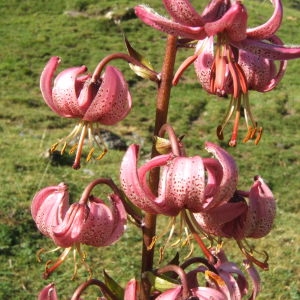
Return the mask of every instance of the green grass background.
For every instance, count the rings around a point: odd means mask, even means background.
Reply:
[[[30,202],[35,193],[43,187],[64,181],[69,184],[73,202],[77,201],[84,187],[92,180],[98,177],[111,177],[118,183],[119,164],[125,152],[111,150],[101,162],[84,163],[79,171],[72,170],[70,165],[73,161],[65,157],[58,163],[52,163],[46,155],[48,149],[59,138],[67,135],[75,124],[75,120],[58,118],[45,104],[39,91],[39,76],[50,56],[57,55],[62,58],[61,70],[68,67],[85,64],[92,71],[100,60],[107,55],[114,52],[126,51],[123,41],[123,32],[138,51],[146,55],[156,69],[160,69],[165,46],[166,36],[147,27],[135,18],[132,9],[139,1],[54,0],[50,1],[26,0],[21,2],[14,0],[8,1],[0,0],[0,11],[0,194],[0,299],[34,299],[41,288],[49,282],[56,282],[60,299],[68,299],[77,285],[88,277],[85,269],[79,264],[78,278],[71,282],[73,263],[71,258],[48,281],[41,278],[45,261],[52,256],[46,256],[43,264],[37,263],[36,252],[41,248],[53,249],[53,243],[40,235],[30,217]],[[300,142],[299,128],[300,104],[300,61],[290,61],[286,75],[276,90],[264,95],[253,92],[249,95],[254,117],[265,130],[259,145],[241,143],[234,149],[227,147],[225,142],[221,143],[236,159],[240,170],[239,189],[249,189],[254,175],[259,174],[265,179],[274,192],[278,204],[277,216],[273,231],[261,241],[251,241],[259,248],[269,252],[270,271],[261,272],[263,290],[259,299],[300,299],[299,275],[300,271],[299,236],[299,164]],[[215,130],[227,107],[227,101],[218,99],[202,91],[192,67],[185,74],[179,85],[172,90],[169,118],[178,135],[185,134],[184,141],[190,155],[206,155],[202,144],[207,140],[218,143]],[[151,147],[156,91],[154,84],[136,77],[124,62],[117,61],[113,64],[123,71],[129,83],[133,99],[133,108],[128,118],[110,130],[124,138],[128,144],[133,143],[142,144],[142,158],[146,157]],[[140,232],[131,224],[118,244],[104,249],[87,249],[87,263],[93,267],[95,277],[102,278],[103,269],[123,285],[139,272],[140,256]],[[283,25],[277,34],[288,44],[300,44],[300,1],[284,1]],[[269,1],[244,1],[250,16],[249,24],[255,26],[268,19],[273,11]],[[233,242],[226,242],[225,246],[230,258],[239,262],[243,259]],[[191,49],[178,53],[176,66],[191,53]],[[151,5],[164,13],[160,1],[152,0]],[[192,1],[199,11],[207,1]],[[241,123],[240,137],[246,133],[245,124]],[[225,138],[230,136],[230,125],[225,132]],[[96,299],[92,288],[92,295],[84,299]],[[175,254],[173,248],[166,256]],[[105,17],[112,11],[112,19]],[[159,220],[159,224],[165,224],[165,220]],[[94,192],[106,194],[99,189]]]

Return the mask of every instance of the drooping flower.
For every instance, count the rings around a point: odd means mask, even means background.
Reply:
[[[111,66],[107,66],[104,74],[101,76],[99,68],[96,68],[93,75],[85,74],[87,70],[87,66],[74,67],[66,69],[58,74],[52,83],[55,72],[60,62],[60,58],[55,56],[50,58],[41,75],[40,82],[40,86],[43,97],[47,105],[57,114],[63,117],[80,119],[80,122],[68,136],[52,146],[51,151],[55,150],[59,143],[63,145],[62,152],[71,141],[79,137],[79,141],[70,151],[76,151],[76,158],[73,166],[75,169],[80,167],[80,159],[85,138],[88,137],[91,144],[95,143],[99,145],[97,139],[93,134],[95,130],[94,126],[101,124],[106,125],[113,125],[125,118],[131,109],[132,101],[127,84],[121,72],[116,68]],[[92,147],[86,160],[89,160],[95,150]],[[99,158],[104,156],[100,154]]]
[[[234,196],[230,201],[208,211],[193,214],[203,230],[208,233],[221,237],[233,238],[239,240],[246,238],[260,238],[266,236],[271,231],[275,217],[276,211],[276,203],[272,192],[261,177],[257,176],[249,192],[237,191]],[[235,206],[241,206],[245,207],[241,210],[235,210]],[[244,199],[248,197],[248,202]]]
[[[264,263],[259,261],[243,246],[243,240],[247,238],[253,238],[257,239],[266,236],[271,230],[275,219],[276,211],[276,203],[272,192],[261,177],[255,176],[253,184],[249,192],[239,191],[238,189],[230,201],[208,211],[194,214],[193,215],[201,230],[210,235],[216,236],[220,238],[232,238],[236,240],[240,248],[250,262],[253,262],[264,269],[268,269],[267,259]],[[244,200],[247,196],[248,201]]]
[[[176,216],[182,209],[187,209],[193,212],[198,212],[210,209],[228,201],[233,195],[236,189],[237,179],[237,168],[233,159],[225,150],[214,144],[206,142],[205,149],[209,152],[213,154],[216,158],[203,158],[199,156],[190,157],[180,156],[175,156],[173,153],[157,156],[138,168],[137,163],[139,145],[131,145],[128,149],[122,161],[120,172],[120,177],[123,190],[130,201],[143,210],[153,214],[162,214],[170,216]],[[147,180],[147,173],[157,167],[162,167],[157,197],[152,191]]]
[[[65,248],[63,253],[56,263],[51,267],[46,269],[44,276],[48,277],[65,259],[70,250],[75,247],[81,256],[80,244],[84,244],[96,247],[101,247],[110,245],[119,239],[124,232],[126,220],[126,213],[121,199],[121,195],[117,188],[111,180],[102,178],[93,181],[85,189],[79,202],[69,205],[69,195],[67,186],[63,183],[56,186],[47,187],[38,192],[34,197],[31,206],[32,217],[41,233],[51,238],[58,247]],[[113,193],[108,198],[110,202],[110,207],[105,204],[103,200],[89,194],[96,184],[106,184],[113,189]]]
[[[232,95],[228,110],[223,120],[217,129],[218,138],[223,139],[223,130],[235,111],[236,115],[229,145],[234,147],[237,143],[238,127],[241,116],[241,110],[243,110],[248,130],[243,142],[255,138],[256,145],[261,138],[262,128],[258,127],[251,113],[248,96],[248,90],[254,90],[264,92],[270,91],[277,86],[284,74],[288,59],[300,58],[300,47],[288,47],[275,35],[281,24],[283,11],[281,0],[272,0],[274,11],[271,17],[263,24],[253,28],[248,28],[247,22],[248,16],[245,5],[240,1],[212,0],[200,15],[187,0],[180,1],[168,0],[163,0],[165,7],[173,20],[161,16],[147,6],[140,5],[135,8],[136,15],[145,23],[160,31],[180,37],[179,44],[187,44],[191,45],[191,41],[198,41],[195,54],[184,61],[174,76],[173,84],[176,84],[185,69],[194,62],[197,75],[204,89],[210,93],[220,96]],[[279,61],[278,68],[274,61]]]

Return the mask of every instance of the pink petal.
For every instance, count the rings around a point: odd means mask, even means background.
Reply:
[[[226,31],[227,34],[230,40],[237,41],[242,40],[246,38],[247,20],[247,13],[245,7],[239,2],[232,4],[231,6],[220,19],[210,22],[209,22],[204,25],[205,31],[208,36],[213,36],[218,33]]]
[[[202,26],[204,25],[203,21],[201,17],[193,7],[188,0],[182,0],[178,1],[170,0],[164,0],[163,2],[167,10],[170,15],[174,20],[174,21],[183,25],[192,26]]]
[[[202,19],[203,19],[204,23],[211,22],[213,22],[220,18],[220,14],[221,15],[226,11],[227,7],[227,5],[224,0],[211,0],[207,6],[206,6],[201,15]]]
[[[62,220],[69,206],[69,197],[68,188],[63,182],[57,186],[53,186],[47,187],[38,192],[34,197],[31,206],[31,213],[34,220],[37,226],[41,233],[51,238],[52,234],[53,227],[59,224]]]
[[[249,207],[245,227],[245,237],[261,238],[268,234],[272,228],[276,213],[276,203],[272,192],[260,176],[255,181],[253,185],[250,190],[249,197]]]
[[[135,14],[146,24],[156,29],[171,35],[185,37],[183,38],[198,39],[202,39],[206,37],[206,34],[202,26],[195,27],[191,26],[187,26],[170,20],[166,18],[161,16],[154,11],[150,7],[142,5],[135,6]]]
[[[120,171],[120,179],[123,191],[129,199],[134,204],[143,210],[150,213],[155,214],[160,213],[158,205],[154,202],[155,196],[151,193],[149,188],[144,188],[143,177],[141,174],[147,175],[146,174],[150,169],[155,167],[166,163],[170,155],[164,155],[162,161],[156,161],[161,159],[161,155],[151,161],[146,167],[141,167],[141,170],[138,176],[137,165],[137,161],[139,146],[134,144],[128,148],[128,149],[122,160]]]
[[[72,246],[77,243],[80,243],[80,239],[84,224],[87,218],[89,211],[86,205],[84,205],[77,203],[73,203],[69,208],[64,217],[63,221],[53,228],[53,233],[52,238],[57,246],[67,248]]]
[[[214,40],[213,36],[212,36],[198,42],[195,53],[199,53],[199,55],[194,64],[195,70],[198,78],[202,86],[206,91],[212,93],[210,81],[211,77],[211,68],[213,64],[214,58]]]
[[[300,47],[297,46],[293,47],[294,46],[289,47],[270,43],[258,40],[250,39],[246,39],[241,41],[231,41],[231,44],[236,47],[243,50],[248,51],[258,56],[272,60],[288,60],[298,58],[300,57]]]
[[[131,109],[132,104],[132,100],[128,90],[128,86],[122,74],[118,69],[111,66],[107,66],[105,73],[98,91],[89,107],[84,115],[83,120],[100,122],[101,124],[108,125],[113,125],[118,122],[125,118]]]
[[[124,293],[124,300],[137,300],[138,298],[139,292],[139,284],[137,280],[133,279],[131,279],[126,285]]]
[[[97,198],[93,198],[88,205],[90,209],[88,217],[84,225],[82,230],[81,243],[97,247],[110,245],[119,239],[122,235],[124,231],[127,218],[126,212],[121,200],[118,196],[113,194],[109,199],[112,205],[110,209],[102,200]]]
[[[38,300],[58,300],[58,298],[55,287],[54,283],[50,283],[41,290],[38,296]]]
[[[194,296],[196,296],[200,298],[198,299],[205,300],[212,300],[210,299],[217,300],[226,300],[227,298],[223,293],[215,289],[208,287],[199,287],[191,289],[193,297]]]
[[[247,271],[252,281],[253,285],[252,293],[249,299],[249,300],[253,300],[257,298],[257,296],[261,290],[261,281],[259,273],[257,271],[252,263],[246,260],[244,260],[244,264]]]
[[[220,147],[212,143],[206,142],[205,145],[205,149],[209,152],[213,154],[222,166],[223,170],[223,177],[220,186],[219,192],[215,194],[210,202],[206,208],[207,209],[228,201],[232,198],[237,186],[238,176],[238,172],[236,164],[232,156]]]
[[[82,88],[83,83],[82,80],[77,78],[81,74],[83,74],[87,69],[85,65],[80,67],[74,67],[66,69],[59,73],[55,79],[53,88],[52,93],[53,101],[60,115],[64,117],[77,118],[81,118],[84,112],[81,108],[78,103],[78,93]]]
[[[203,209],[203,205],[205,186],[205,178],[203,161],[201,157],[196,156],[194,157],[176,157],[169,162],[167,166],[164,167],[165,171],[161,177],[158,199],[158,202],[163,202],[172,204],[172,208],[176,207],[179,211],[186,208],[194,212],[200,211]]]
[[[180,295],[182,294],[182,287],[180,286],[173,288],[166,291],[161,294],[157,297],[154,299],[159,300],[164,300],[177,299],[181,299]]]
[[[221,237],[235,238],[240,236],[243,224],[244,218],[240,218],[246,213],[247,209],[246,203],[242,202],[235,203],[226,203],[211,209],[207,212],[193,214],[200,227],[206,232],[213,235]]]
[[[52,83],[55,71],[57,68],[60,62],[60,58],[56,56],[52,57],[51,57],[47,64],[42,72],[40,79],[40,88],[44,99],[46,103],[53,111],[59,115],[61,115],[60,111],[57,107],[55,101],[53,101],[52,94]]]
[[[274,11],[271,17],[268,21],[261,25],[254,28],[248,28],[246,32],[247,32],[247,37],[248,37],[261,40],[262,39],[266,39],[274,35],[279,28],[281,24],[283,15],[283,10],[281,0],[272,0],[272,2],[274,6]]]

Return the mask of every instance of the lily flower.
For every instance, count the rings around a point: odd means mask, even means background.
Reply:
[[[75,169],[80,168],[80,159],[85,138],[88,137],[90,144],[94,143],[100,146],[96,138],[93,134],[95,130],[94,124],[113,125],[125,118],[131,109],[132,101],[127,84],[121,72],[116,68],[111,66],[107,66],[104,74],[101,76],[99,68],[96,69],[92,76],[89,74],[85,74],[87,70],[87,66],[74,67],[66,69],[58,74],[52,83],[56,69],[61,61],[59,57],[53,56],[47,63],[41,75],[40,82],[40,86],[43,97],[47,105],[58,115],[67,118],[73,118],[80,119],[80,122],[68,136],[52,146],[51,150],[52,152],[57,148],[58,144],[63,144],[62,153],[71,141],[79,138],[78,144],[72,147],[71,152],[76,151],[76,158],[73,166]],[[92,148],[87,157],[87,161],[91,158],[95,148]],[[105,152],[97,158],[100,159]]]
[[[197,75],[203,88],[210,93],[220,96],[232,95],[228,110],[223,120],[217,129],[218,138],[223,139],[223,130],[235,111],[236,115],[229,145],[236,147],[239,121],[241,117],[241,111],[243,109],[248,131],[243,141],[255,138],[255,144],[259,143],[262,133],[262,128],[258,127],[251,113],[248,96],[248,90],[254,90],[264,92],[270,91],[277,86],[284,74],[287,64],[287,60],[300,57],[300,47],[288,47],[275,35],[281,24],[283,12],[281,0],[272,0],[274,11],[271,17],[263,24],[253,28],[248,28],[247,23],[248,15],[245,6],[239,1],[212,0],[200,15],[187,0],[180,1],[168,0],[162,1],[172,20],[159,15],[149,7],[140,5],[135,8],[136,15],[146,24],[166,33],[181,37],[181,41],[198,41],[194,55],[186,59],[179,68],[174,77],[173,84],[176,85],[183,72],[190,64],[194,63]],[[274,61],[279,61],[278,69]]]
[[[230,201],[208,211],[194,214],[193,215],[200,229],[208,234],[219,237],[234,238],[237,242],[242,251],[247,257],[251,261],[263,268],[267,269],[268,265],[255,260],[251,253],[250,255],[243,245],[242,240],[249,238],[253,238],[257,239],[266,236],[271,230],[275,219],[276,211],[276,203],[272,192],[261,177],[255,176],[253,184],[249,192],[240,191],[238,190]],[[248,201],[244,200],[247,196]]]
[[[229,202],[214,208],[208,211],[195,214],[193,214],[203,230],[208,233],[221,237],[235,238],[237,241],[246,238],[260,238],[266,236],[271,231],[276,213],[276,203],[272,192],[261,177],[256,176],[253,184],[249,192],[237,191],[234,196]],[[248,202],[244,199],[248,196]],[[241,205],[244,209],[239,209]],[[235,207],[239,207],[238,211]]]
[[[69,195],[67,186],[63,183],[56,186],[47,187],[38,192],[34,197],[32,202],[31,209],[32,216],[37,226],[41,233],[52,239],[57,246],[65,249],[58,261],[49,268],[47,267],[44,276],[47,277],[65,260],[70,250],[75,246],[81,257],[83,254],[80,249],[80,245],[84,244],[96,247],[102,247],[110,245],[119,239],[122,235],[124,231],[127,217],[124,206],[123,206],[120,193],[114,183],[109,179],[97,179],[90,183],[85,189],[79,202],[69,205]],[[93,188],[98,184],[106,184],[112,188],[114,193],[108,197],[110,203],[110,207],[106,205],[104,201],[90,194]]]
[[[139,168],[137,165],[139,146],[134,144],[129,147],[121,163],[120,178],[123,190],[129,200],[141,209],[149,213],[156,214],[163,214],[169,216],[176,216],[181,210],[186,209],[195,212],[205,211],[230,200],[236,190],[237,180],[237,168],[234,159],[224,150],[215,144],[206,142],[205,149],[209,152],[213,154],[216,158],[203,158],[199,156],[190,157],[180,156],[175,156],[173,153],[156,156]],[[162,167],[158,191],[158,195],[155,195],[147,182],[147,173],[156,167]]]

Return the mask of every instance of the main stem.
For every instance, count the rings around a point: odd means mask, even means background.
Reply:
[[[167,122],[168,111],[174,70],[174,66],[176,58],[177,46],[176,48],[177,39],[176,37],[169,35],[167,39],[166,48],[161,75],[161,82],[159,83],[158,90],[156,108],[156,117],[155,122],[154,135],[157,136],[161,126]],[[155,238],[156,230],[156,215],[146,213],[144,218],[143,235],[142,264],[141,270],[142,274],[146,271],[150,271],[153,269],[154,245],[150,250],[148,247],[152,242],[154,236]],[[150,174],[150,179],[151,188],[156,195],[157,193],[159,178],[159,169],[154,169]],[[151,286],[146,280],[142,278],[142,291],[141,300],[148,300],[149,298]],[[159,155],[153,145],[152,153],[152,157]]]

